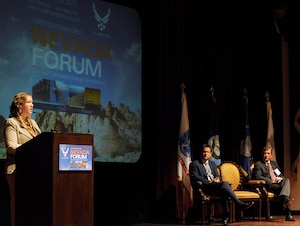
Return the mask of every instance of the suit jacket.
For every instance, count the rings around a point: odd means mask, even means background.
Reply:
[[[32,139],[33,137],[17,118],[13,117],[6,119],[4,126],[4,137],[7,154],[6,163],[5,161],[6,174],[12,174],[16,168],[15,163],[15,159],[16,149],[22,145],[23,144]],[[32,124],[37,133],[37,135],[41,133],[41,131],[35,120],[31,119]]]
[[[190,179],[192,186],[195,186],[197,181],[201,181],[203,183],[201,184],[208,185],[209,183],[209,182],[205,168],[201,160],[194,160],[190,163],[189,168]],[[211,172],[215,178],[219,178],[221,182],[221,178],[218,172],[216,163],[208,159]]]
[[[260,179],[265,180],[267,185],[270,186],[272,185],[272,180],[270,175],[268,166],[266,164],[263,160],[258,160],[260,161],[255,162],[252,174],[252,178],[256,179]],[[273,170],[277,169],[279,170],[275,172],[280,172],[280,174],[275,175],[283,178],[285,178],[284,177],[280,168],[277,162],[272,160],[271,159],[270,163],[273,169]]]

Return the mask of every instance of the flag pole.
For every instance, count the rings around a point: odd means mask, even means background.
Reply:
[[[265,95],[266,101],[269,101],[270,99],[270,95],[268,91],[267,91]]]
[[[212,97],[214,103],[216,103],[216,99],[214,93],[215,95],[215,91],[213,87],[213,85],[210,89],[211,93],[211,97]]]
[[[182,198],[182,224],[185,224],[185,187],[182,180],[181,182]],[[181,89],[181,96],[185,91],[185,86],[183,82],[182,82],[180,87]]]
[[[252,152],[252,148],[250,132],[249,124],[248,109],[248,103],[247,90],[245,87],[243,91],[245,93],[244,94],[243,98],[245,102],[244,114],[244,126],[242,132],[242,138],[240,142],[240,167],[244,175],[250,179],[251,177],[251,173],[250,166],[253,161]]]
[[[248,104],[247,89],[245,88],[244,88],[244,97],[243,97],[245,100],[246,104]]]
[[[182,82],[180,86],[182,92],[181,95],[181,111],[180,128],[179,132],[178,153],[177,169],[178,177],[178,181],[180,181],[180,187],[178,183],[178,190],[181,189],[181,191],[178,191],[178,197],[182,202],[182,213],[180,213],[182,218],[182,223],[186,222],[186,217],[188,217],[186,213],[189,207],[189,200],[187,200],[186,191],[190,194],[191,202],[192,200],[192,189],[189,176],[189,165],[191,162],[190,134],[189,127],[188,110],[184,83]]]
[[[183,82],[182,82],[180,86],[182,94],[183,93],[184,93],[185,86]]]
[[[208,145],[210,146],[212,151],[212,155],[211,160],[215,162],[218,165],[222,164],[221,163],[221,150],[219,136],[219,126],[218,111],[216,101],[215,90],[213,86],[213,84],[210,89],[210,91],[212,102],[210,108],[211,106],[211,111],[209,127]]]
[[[265,95],[266,100],[267,112],[267,133],[266,144],[270,144],[271,145],[273,150],[272,151],[272,158],[275,162],[276,160],[276,152],[275,147],[274,132],[274,128],[272,116],[272,110],[270,96],[269,92],[267,91]]]

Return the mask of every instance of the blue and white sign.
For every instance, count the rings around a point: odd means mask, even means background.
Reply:
[[[92,155],[93,157],[92,145],[83,145],[63,144],[59,144],[59,170],[62,171],[91,171],[92,169]]]

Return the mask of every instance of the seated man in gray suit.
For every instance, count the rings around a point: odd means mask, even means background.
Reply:
[[[272,145],[267,145],[263,148],[262,155],[262,159],[254,163],[254,166],[252,176],[253,179],[261,179],[266,181],[267,189],[273,192],[278,195],[282,198],[283,206],[285,213],[285,221],[295,221],[291,214],[290,205],[294,202],[290,198],[290,180],[283,175],[277,162],[272,160]]]

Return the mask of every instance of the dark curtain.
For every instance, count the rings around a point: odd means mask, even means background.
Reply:
[[[266,140],[266,114],[265,93],[269,92],[273,101],[273,113],[277,158],[282,160],[282,98],[281,75],[281,46],[280,35],[276,32],[272,8],[268,1],[258,1],[243,3],[228,1],[211,1],[203,2],[179,1],[161,1],[148,3],[145,7],[154,10],[144,14],[143,33],[143,116],[144,122],[143,126],[144,150],[147,154],[152,182],[149,188],[153,189],[155,184],[155,191],[150,201],[150,214],[147,220],[166,222],[180,221],[182,217],[182,206],[186,212],[190,204],[188,201],[184,207],[180,202],[181,192],[177,177],[177,149],[181,108],[180,98],[181,92],[180,86],[183,81],[186,87],[191,136],[191,146],[193,158],[197,158],[202,144],[207,142],[209,134],[210,99],[210,87],[214,87],[216,97],[220,107],[220,132],[221,154],[222,160],[230,160],[239,162],[240,154],[239,146],[243,127],[243,95],[246,87],[249,101],[249,120],[254,159],[258,159],[262,148]]]
[[[267,1],[250,1],[246,2],[226,1],[203,1],[177,0],[139,1],[135,0],[119,1],[112,2],[137,9],[141,17],[142,25],[142,80],[143,154],[141,160],[134,165],[96,164],[95,211],[95,222],[125,223],[148,222],[181,222],[191,204],[187,198],[183,206],[180,185],[177,180],[177,150],[181,109],[181,83],[184,82],[186,88],[190,127],[192,158],[197,158],[202,144],[208,142],[210,110],[210,89],[213,85],[219,106],[220,114],[219,130],[222,160],[230,160],[239,162],[240,154],[239,146],[243,127],[243,103],[244,89],[246,88],[249,101],[248,108],[250,131],[253,148],[252,152],[255,160],[259,158],[261,150],[266,140],[266,92],[270,92],[272,104],[277,158],[282,161],[282,102],[281,67],[281,39],[275,28],[272,4]],[[108,218],[110,212],[114,213],[114,218]]]

